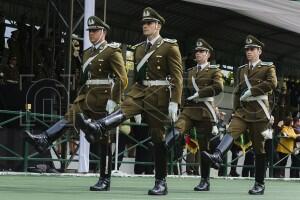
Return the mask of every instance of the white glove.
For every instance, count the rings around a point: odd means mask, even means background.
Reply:
[[[187,98],[187,100],[191,101],[192,100],[198,97],[199,97],[199,95],[197,91],[195,94]]]
[[[217,135],[219,132],[218,128],[215,124],[212,128],[212,135]]]
[[[108,113],[108,114],[112,113],[117,105],[114,101],[109,99],[107,102],[106,106],[106,110]]]
[[[174,122],[177,120],[178,104],[174,102],[170,102],[169,105],[168,110],[170,119]]]
[[[247,101],[247,98],[251,96],[252,96],[251,90],[248,89],[240,98],[240,101]]]
[[[141,124],[142,118],[141,114],[137,114],[139,115],[135,115],[134,118],[136,123]]]

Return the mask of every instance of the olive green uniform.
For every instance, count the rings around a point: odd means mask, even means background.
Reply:
[[[93,60],[91,60],[83,72],[81,76],[81,82],[83,85],[80,90],[79,94],[76,98],[68,111],[65,116],[68,121],[72,123],[77,112],[82,112],[91,118],[94,119],[105,116],[106,110],[105,110],[108,99],[111,99],[117,103],[120,103],[122,93],[128,82],[127,75],[121,51],[118,45],[114,43],[108,45],[106,41],[97,49],[90,48],[85,51],[83,55],[83,64],[91,57],[96,56]],[[109,77],[114,79],[114,85],[110,84],[85,84],[89,82],[87,81],[108,80]]]
[[[208,150],[208,145],[212,130],[212,127],[216,122],[207,106],[202,102],[197,103],[193,101],[188,101],[185,105],[183,109],[175,126],[179,131],[179,132],[183,133],[194,127],[196,127],[197,134],[201,134],[201,138],[199,141],[201,151],[202,150]],[[217,66],[208,64],[202,70],[196,66],[192,68],[188,71],[187,88],[189,94],[191,95],[196,92],[194,87],[192,83],[192,77],[194,77],[196,83],[199,88],[199,98],[203,98],[216,96],[223,91],[223,82],[221,70]],[[215,107],[213,102],[208,102],[213,108]]]
[[[180,52],[176,40],[164,39],[159,37],[149,51],[155,50],[146,63],[146,68],[143,74],[134,73],[136,81],[128,93],[125,100],[121,105],[121,108],[127,119],[143,112],[143,116],[146,122],[151,128],[152,139],[154,143],[162,142],[165,129],[163,127],[169,123],[168,116],[168,106],[170,101],[175,102],[179,104],[181,100],[182,88],[182,65]],[[136,45],[134,56],[135,65],[137,65],[145,55],[146,42]],[[168,76],[172,85],[171,93],[168,86],[144,86],[142,81],[165,80]]]
[[[264,146],[265,139],[262,133],[264,131],[268,128],[269,120],[266,115],[262,108],[257,101],[241,102],[240,98],[243,92],[248,89],[245,80],[244,74],[246,74],[252,86],[251,91],[253,98],[262,95],[267,95],[273,91],[277,85],[277,79],[276,74],[275,67],[273,63],[265,62],[260,62],[253,68],[255,69],[250,69],[249,65],[247,64],[240,67],[239,68],[236,75],[236,87],[234,93],[234,114],[228,129],[234,139],[237,139],[241,134],[245,133],[248,128],[253,145],[254,149],[257,153],[261,154],[265,153]],[[262,100],[266,107],[270,110],[268,100]]]

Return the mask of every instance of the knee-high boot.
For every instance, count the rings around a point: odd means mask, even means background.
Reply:
[[[222,157],[224,156],[231,147],[234,141],[232,136],[228,133],[222,138],[222,139],[220,143],[217,147],[214,153],[211,154],[205,151],[202,152],[202,158],[207,162],[211,163],[211,166],[216,169],[219,169],[223,161]]]
[[[204,161],[202,157],[203,157],[201,154],[201,166],[200,164],[201,170],[200,169],[201,173],[201,179],[199,184],[195,187],[194,188],[195,191],[209,191],[210,189],[210,184],[209,180],[210,174],[210,163]]]
[[[66,119],[62,119],[56,123],[48,129],[40,134],[36,135],[31,134],[29,131],[25,131],[28,137],[27,138],[28,142],[32,144],[36,149],[37,151],[42,152],[46,151],[52,144],[52,142],[53,142],[63,135],[64,131],[64,129],[67,125],[68,121]]]
[[[86,139],[91,143],[93,143],[98,140],[103,138],[107,133],[108,135],[108,130],[109,130],[117,126],[127,119],[126,118],[124,114],[120,108],[109,115],[105,117],[95,121],[92,121],[86,117],[83,113],[78,113],[76,116],[76,121],[75,123],[77,128],[83,130],[85,134]]]
[[[165,145],[164,142],[163,143],[159,143],[154,145],[154,149],[155,169],[155,184],[153,188],[148,191],[148,195],[166,195],[168,192],[166,180],[167,172],[167,150]]]
[[[112,166],[112,161],[111,144],[109,143],[107,144],[101,144],[100,166],[100,176],[98,181],[95,185],[90,187],[90,190],[93,191],[109,191],[110,189],[111,170]]]
[[[249,194],[254,195],[260,195],[264,194],[265,186],[264,182],[266,167],[265,154],[256,154],[255,157],[255,183],[253,187],[249,190]]]

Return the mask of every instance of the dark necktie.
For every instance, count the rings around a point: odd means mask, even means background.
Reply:
[[[146,44],[145,53],[149,51],[152,45],[151,42],[149,42]]]

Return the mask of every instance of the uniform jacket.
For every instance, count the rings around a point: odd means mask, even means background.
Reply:
[[[135,83],[127,94],[134,98],[144,97],[144,101],[156,107],[159,106],[165,107],[170,101],[180,103],[181,99],[183,82],[182,73],[182,64],[181,55],[176,40],[164,39],[160,37],[157,41],[153,44],[148,52],[155,49],[155,51],[148,60],[145,64],[147,65],[145,69],[145,77],[137,77],[137,73],[136,68],[138,64],[145,55],[146,42],[143,42],[137,45],[136,46],[134,55],[135,69],[135,80],[139,79],[140,81]],[[169,76],[172,84],[171,97],[167,86],[157,86],[147,87],[141,84],[141,80],[165,80]]]
[[[238,68],[236,76],[235,84],[234,97],[234,104],[235,116],[242,118],[248,121],[266,121],[267,119],[266,115],[259,104],[255,101],[247,102],[240,102],[240,98],[243,93],[248,89],[245,81],[244,74],[246,74],[252,86],[251,90],[252,96],[268,95],[272,93],[272,92],[277,86],[277,80],[275,67],[273,63],[267,62],[259,62],[253,70],[249,68],[248,64],[242,66]],[[268,100],[264,101],[265,105],[270,109]]]
[[[216,65],[212,65],[208,64],[203,70],[200,69],[196,66],[192,68],[188,71],[186,83],[187,97],[193,95],[196,91],[192,83],[192,77],[194,77],[196,83],[199,88],[199,98],[211,97],[215,96],[219,94],[223,91],[223,76],[221,71]],[[187,100],[183,109],[183,113],[188,116],[195,120],[214,120],[211,113],[203,102],[195,103],[192,101],[188,102]],[[212,107],[215,108],[214,104],[212,104]]]
[[[91,57],[97,55],[87,66],[81,75],[81,82],[82,86],[77,97],[74,102],[77,102],[86,99],[88,104],[93,105],[100,108],[104,107],[105,108],[107,100],[111,99],[117,103],[120,103],[122,94],[125,87],[127,86],[128,80],[124,62],[119,45],[114,43],[108,45],[106,41],[97,48],[99,49],[94,50],[91,48],[87,49],[83,54],[83,64]],[[112,87],[109,85],[90,85],[89,86],[85,85],[86,80],[101,79],[108,79],[109,76],[114,78],[115,85]]]

